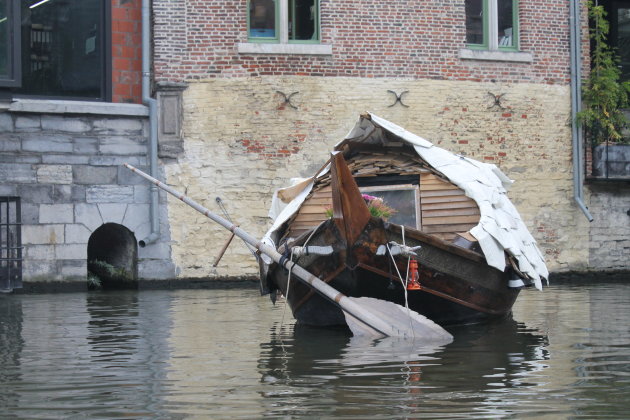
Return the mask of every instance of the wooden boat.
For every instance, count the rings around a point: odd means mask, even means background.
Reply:
[[[541,280],[548,276],[540,251],[507,197],[505,188],[510,182],[495,166],[456,156],[375,115],[365,114],[346,138],[336,146],[330,160],[316,175],[288,188],[276,192],[272,206],[275,222],[263,240],[281,253],[348,296],[378,298],[406,306],[443,326],[475,322],[504,317],[509,314],[521,288],[532,285],[541,288]],[[298,323],[319,326],[345,325],[341,310],[295,279],[281,265],[260,258],[261,291],[274,297],[278,290],[285,296]],[[397,212],[385,221],[372,207],[383,200]]]

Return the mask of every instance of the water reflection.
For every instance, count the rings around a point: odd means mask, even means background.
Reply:
[[[549,355],[545,348],[548,344],[547,337],[527,328],[521,323],[509,319],[497,324],[462,328],[452,331],[456,341],[447,346],[428,347],[420,341],[404,340],[391,338],[373,341],[358,337],[351,337],[343,330],[335,331],[296,326],[293,331],[272,331],[271,341],[262,345],[259,363],[262,382],[273,386],[262,395],[274,402],[267,406],[270,415],[286,416],[321,410],[321,403],[313,405],[307,396],[315,394],[335,403],[315,414],[323,416],[397,416],[404,410],[409,414],[423,412],[426,401],[431,402],[428,412],[436,413],[436,402],[443,400],[445,404],[454,403],[460,393],[465,394],[467,411],[472,403],[479,404],[488,398],[487,391],[533,386],[526,379],[528,372],[544,369]],[[300,393],[293,392],[290,400],[278,398],[287,392],[286,386],[301,389]]]
[[[193,290],[0,296],[0,418],[203,418],[500,418],[511,417],[552,418],[626,418],[630,390],[630,284],[601,284],[588,286],[564,286],[522,293],[515,305],[513,318],[496,324],[453,329],[454,342],[444,347],[425,347],[421,343],[387,339],[375,342],[353,337],[345,330],[298,328],[283,315],[283,305],[272,306],[254,290]]]
[[[19,396],[11,386],[20,380],[19,368],[20,364],[20,355],[22,351],[24,342],[22,338],[22,321],[23,317],[21,301],[10,299],[8,295],[4,295],[0,294],[0,407],[8,407],[13,406],[17,403]]]
[[[92,293],[87,296],[87,311],[90,316],[88,323],[88,334],[87,338],[92,353],[92,358],[99,359],[103,362],[123,361],[132,355],[135,349],[135,344],[139,337],[138,330],[138,295],[130,293],[123,294],[111,293]]]

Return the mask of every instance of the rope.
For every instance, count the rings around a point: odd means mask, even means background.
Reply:
[[[413,327],[410,310],[408,303],[408,297],[407,286],[409,275],[409,269],[411,256],[408,256],[407,265],[407,270],[404,282],[402,276],[397,266],[394,258],[392,254],[390,249],[389,244],[387,244],[388,254],[389,254],[398,275],[403,286],[405,301],[405,307],[407,311],[409,322],[410,328],[412,332],[413,337],[415,340],[415,331]],[[405,234],[405,229],[403,224],[401,227],[403,245],[406,249]]]
[[[287,280],[287,290],[286,294],[285,299],[280,326],[281,330],[283,326],[286,309],[288,305],[289,294],[291,278],[293,265],[294,265],[293,260],[293,250],[290,257],[291,265],[290,264]]]
[[[294,263],[293,264],[294,251],[292,247],[290,256],[291,266],[290,264],[287,280],[287,290],[285,298],[285,303],[283,309],[280,327],[282,329],[284,321],[285,314],[288,303],[290,287],[291,280],[292,270]],[[323,225],[324,221],[319,224],[311,233],[305,242],[303,246],[304,248],[311,239],[317,230]]]

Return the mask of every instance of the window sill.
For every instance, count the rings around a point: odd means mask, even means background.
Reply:
[[[237,46],[239,54],[283,54],[306,55],[332,55],[332,45],[316,44],[292,44],[270,43],[238,43]]]
[[[462,59],[472,60],[495,61],[509,62],[530,63],[533,61],[533,55],[528,52],[499,51],[464,49],[459,50],[459,58]]]
[[[146,106],[138,104],[110,103],[104,102],[54,100],[36,99],[16,99],[8,107],[8,112],[27,112],[40,113],[63,114],[86,114],[128,116],[148,116],[149,112]]]

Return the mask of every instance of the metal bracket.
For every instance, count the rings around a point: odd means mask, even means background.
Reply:
[[[299,91],[293,92],[288,95],[278,90],[275,92],[283,96],[284,100],[284,101],[280,106],[287,104],[293,108],[297,110],[298,109],[291,101],[291,99],[294,95],[299,94]]]
[[[388,106],[388,107],[392,107],[399,103],[403,106],[405,107],[409,107],[409,106],[403,103],[402,100],[403,95],[409,92],[407,89],[399,94],[392,90],[387,90],[387,92],[392,93],[395,97],[396,99],[394,103]]]
[[[493,99],[493,104],[487,107],[487,109],[491,109],[492,108],[497,107],[502,110],[506,109],[507,108],[502,105],[501,101],[506,94],[504,93],[497,95],[493,94],[493,93],[488,91],[488,93]]]

